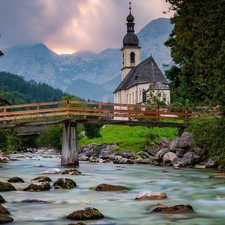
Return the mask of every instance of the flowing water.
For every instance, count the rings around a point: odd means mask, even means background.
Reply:
[[[6,181],[10,178],[16,176],[21,177],[26,182],[22,183],[12,183],[18,191],[0,192],[7,202],[2,205],[9,210],[14,220],[13,225],[61,225],[76,224],[76,221],[66,219],[67,215],[76,210],[84,209],[86,207],[93,207],[98,209],[105,217],[104,219],[95,221],[84,221],[89,225],[139,225],[173,225],[171,224],[197,225],[201,224],[207,225],[224,224],[225,216],[225,180],[208,178],[210,174],[215,174],[220,172],[218,171],[184,168],[176,170],[171,167],[157,167],[146,165],[121,165],[109,163],[98,163],[80,162],[79,172],[80,170],[84,176],[65,175],[59,174],[44,174],[52,179],[53,182],[62,177],[67,177],[73,179],[76,183],[78,187],[67,190],[54,190],[39,192],[26,192],[21,190],[30,184],[32,179],[41,175],[41,173],[50,168],[58,168],[62,171],[69,168],[60,166],[60,158],[42,158],[38,161],[33,159],[25,158],[18,161],[12,161],[2,164],[2,168],[0,168],[0,181]],[[179,204],[190,204],[196,213],[188,214],[154,214],[150,212],[158,203],[167,206]],[[132,191],[122,192],[98,192],[88,189],[102,183],[127,186]],[[140,201],[134,199],[142,191],[147,191],[147,190],[166,193],[169,198],[161,200],[148,200]],[[47,203],[23,203],[22,200],[33,199],[47,201]],[[45,167],[37,168],[33,166],[40,163]],[[16,157],[16,154],[10,157]]]

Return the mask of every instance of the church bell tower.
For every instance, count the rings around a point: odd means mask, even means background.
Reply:
[[[129,14],[126,19],[127,21],[126,26],[127,24],[127,34],[124,36],[123,41],[123,48],[121,49],[122,53],[122,80],[123,80],[132,68],[136,66],[140,63],[140,51],[141,47],[139,47],[139,40],[135,33],[134,28],[135,23],[134,22],[134,18],[132,14],[131,13],[131,1],[129,4]]]

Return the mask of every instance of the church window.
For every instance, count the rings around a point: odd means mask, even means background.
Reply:
[[[131,52],[130,57],[130,61],[131,63],[135,63],[135,56],[134,52]]]

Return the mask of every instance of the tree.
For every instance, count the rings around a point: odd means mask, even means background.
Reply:
[[[3,56],[4,56],[4,54],[0,49],[0,57]]]
[[[170,10],[174,10],[174,15],[171,19],[171,23],[175,25],[169,38],[165,43],[165,45],[171,47],[171,54],[173,61],[177,64],[179,68],[174,76],[174,70],[167,72],[167,76],[176,86],[179,85],[178,89],[182,90],[182,93],[192,102],[200,104],[207,104],[220,105],[224,116],[225,114],[225,108],[221,107],[225,105],[225,42],[224,38],[225,34],[225,13],[225,0],[195,0],[191,1],[185,0],[165,0],[171,4]]]

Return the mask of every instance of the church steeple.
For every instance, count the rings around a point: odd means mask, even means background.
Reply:
[[[129,2],[129,15],[127,17],[127,23],[128,21],[127,26],[127,32],[133,32],[134,34],[134,27],[135,23],[133,23],[134,19],[133,15],[131,13],[131,2]]]
[[[135,34],[134,27],[135,23],[134,22],[134,17],[131,12],[131,2],[129,2],[129,14],[126,19],[127,21],[126,26],[127,24],[127,34],[124,36],[123,43],[124,46],[128,45],[131,46],[138,46],[139,42],[138,38]]]
[[[140,63],[140,53],[139,40],[135,33],[134,28],[135,23],[134,22],[134,17],[131,12],[131,1],[129,4],[129,15],[126,17],[127,23],[126,22],[127,28],[127,34],[124,36],[123,41],[123,48],[121,49],[122,53],[122,80],[123,80],[132,68],[136,66]]]

